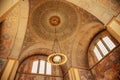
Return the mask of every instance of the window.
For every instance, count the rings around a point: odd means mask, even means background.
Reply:
[[[103,38],[103,40],[109,48],[111,51],[114,47],[115,49],[115,44],[112,42],[108,36],[107,36]]]
[[[47,62],[46,73],[46,74],[50,75],[51,73],[51,64]]]
[[[45,74],[50,75],[51,75],[51,68],[52,68],[51,64],[43,60],[37,60],[33,61],[31,73]]]
[[[104,37],[98,41],[96,45],[95,46],[93,52],[94,50],[95,56],[96,56],[98,60],[100,60],[112,50],[114,49],[116,45],[115,45],[111,39],[107,36]]]
[[[45,61],[41,60],[40,61],[39,72],[40,74],[44,74],[45,72],[44,73],[45,69]]]
[[[100,49],[105,56],[108,52],[108,51],[100,39],[97,44]]]
[[[34,61],[33,64],[32,69],[32,73],[37,73],[38,63],[38,61]]]
[[[98,60],[101,60],[102,58],[102,57],[99,52],[97,48],[95,46],[94,51],[94,52]]]

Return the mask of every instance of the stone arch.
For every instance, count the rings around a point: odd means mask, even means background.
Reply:
[[[11,32],[17,32],[13,35],[16,35],[12,38],[14,38],[12,45],[12,47],[10,48],[12,48],[9,55],[11,57],[18,58],[19,54],[20,54],[21,48],[23,44],[24,39],[26,32],[28,22],[29,14],[29,0],[20,0],[20,1],[17,6],[15,10],[18,10],[13,13],[16,14],[17,14],[17,18],[15,19],[19,20],[15,23],[18,25],[13,24],[12,26],[16,28],[16,30],[14,31],[14,29],[10,31],[13,31]]]
[[[83,32],[81,33],[85,36],[80,37],[77,43],[75,45],[74,43],[74,48],[72,54],[72,60],[76,60],[72,62],[72,66],[73,65],[77,67],[81,66],[81,68],[89,69],[88,68],[88,61],[86,57],[87,57],[87,51],[90,43],[94,36],[95,35],[99,32],[105,29],[105,28],[102,24],[97,22],[98,23],[92,22],[94,23],[90,23],[84,26],[84,29],[87,29]]]
[[[53,52],[49,49],[45,48],[35,48],[37,49],[33,49],[25,52],[21,55],[19,59],[20,63],[25,59],[30,56],[38,54],[43,54],[47,56],[51,54]]]

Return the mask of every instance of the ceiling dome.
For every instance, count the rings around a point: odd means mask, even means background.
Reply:
[[[40,37],[47,40],[54,40],[55,34],[55,28],[56,26],[57,38],[60,40],[62,40],[66,38],[72,34],[76,29],[78,25],[78,14],[76,6],[73,5],[65,1],[57,0],[46,0],[48,1],[44,0],[46,1],[40,3],[36,8],[34,8],[30,18],[31,27],[30,27],[32,31],[34,31],[35,34]]]

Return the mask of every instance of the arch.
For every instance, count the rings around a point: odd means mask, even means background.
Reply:
[[[63,72],[62,71],[61,66],[54,66],[49,63],[46,61],[47,57],[45,54],[41,55],[43,53],[39,54],[41,53],[36,54],[38,53],[34,54],[30,54],[28,57],[24,58],[24,61],[23,59],[19,65],[19,67],[18,67],[15,79],[18,79],[16,80],[21,79],[30,79],[28,80],[33,79],[37,79],[35,78],[40,79],[46,79],[47,76],[47,79],[52,79],[50,78],[54,79],[53,78],[57,79],[62,80],[63,76]],[[43,49],[40,49],[37,51],[41,50]],[[31,53],[35,51],[33,49],[33,51]],[[39,52],[43,52],[45,51],[41,51]],[[44,50],[46,50],[45,48]]]
[[[97,23],[94,22],[92,23],[88,23],[90,24],[85,25],[83,29],[85,29],[84,32],[82,32],[83,37],[82,35],[78,40],[76,44],[74,44],[74,48],[72,52],[72,60],[75,60],[72,62],[72,66],[73,65],[77,67],[79,67],[80,65],[81,68],[88,69],[88,61],[86,57],[87,57],[87,51],[91,41],[93,39],[94,35],[95,35],[99,32],[105,29],[105,28],[101,23],[95,22]],[[81,31],[77,31],[80,33],[81,33]]]
[[[30,56],[38,54],[42,54],[47,56],[51,54],[53,52],[49,49],[45,48],[35,48],[37,49],[33,49],[28,51],[23,52],[19,59],[20,64],[24,59],[25,59]]]
[[[16,9],[17,11],[13,13],[17,14],[18,19],[17,17],[18,21],[19,22],[16,22],[17,25],[14,24],[13,26],[17,28],[16,31],[16,33],[14,37],[16,39],[14,39],[12,44],[12,48],[9,55],[11,57],[15,57],[16,59],[19,55],[21,50],[21,46],[22,47],[25,35],[27,26],[29,13],[29,0],[21,0],[17,6],[16,8],[18,9]]]
[[[99,34],[96,34],[93,38],[90,43],[89,48],[87,54],[88,52],[88,57],[89,63],[88,61],[89,65],[89,68],[92,68],[97,64],[103,60],[101,59],[103,59],[116,48],[116,45],[117,47],[119,43],[113,38],[107,30],[103,30],[103,31],[97,33]],[[101,48],[101,47],[100,45],[96,46],[100,41],[101,43],[100,44],[104,45],[102,47],[105,47],[103,48]],[[101,55],[98,55],[102,57],[100,57],[96,56],[96,53]],[[98,53],[93,51],[96,49],[98,52]],[[101,50],[98,50],[98,46],[99,48]],[[107,39],[108,42],[106,42]]]

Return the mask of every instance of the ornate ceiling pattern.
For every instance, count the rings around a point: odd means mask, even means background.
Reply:
[[[57,34],[57,38],[62,41],[68,40],[62,47],[64,48],[65,47],[69,49],[67,50],[69,51],[64,50],[62,51],[66,51],[67,54],[71,54],[67,52],[71,52],[71,49],[68,48],[69,47],[73,48],[72,47],[73,43],[74,45],[74,38],[76,38],[74,35],[73,37],[71,36],[75,33],[79,33],[77,31],[82,28],[84,28],[84,25],[95,21],[99,22],[99,20],[95,17],[86,11],[66,1],[56,0],[30,0],[30,11],[29,15],[30,15],[29,19],[28,26],[25,37],[24,41],[21,52],[22,51],[26,50],[26,49],[35,44],[42,43],[42,44],[44,43],[48,45],[51,43],[47,41],[51,41],[54,40],[55,36],[55,28],[56,26]],[[78,34],[81,35],[82,35],[82,33]],[[69,44],[70,43],[72,44]]]
[[[39,4],[39,6],[33,10],[32,14],[30,18],[30,23],[31,25],[30,30],[34,31],[38,36],[44,39],[49,40],[54,40],[55,32],[55,26],[56,28],[57,36],[59,40],[65,39],[66,38],[72,34],[76,29],[76,28],[78,25],[78,18],[79,18],[78,14],[78,10],[75,6],[62,1],[56,1],[51,0],[47,1],[42,2],[44,3]]]
[[[35,1],[31,0],[31,2],[30,7],[31,7],[30,11],[30,15],[29,26],[28,28],[30,33],[27,33],[28,34],[33,34],[35,39],[36,36],[37,38],[35,40],[39,38],[41,38],[45,40],[54,40],[55,36],[55,28],[56,26],[57,37],[59,40],[63,40],[69,37],[75,32],[77,28],[82,27],[83,25],[93,21],[99,21],[96,18],[84,10],[66,1],[53,0],[49,0],[39,1],[39,3],[36,2],[38,1]]]
[[[30,54],[25,52],[28,51],[30,51],[36,49],[43,48],[48,49],[50,50],[52,46],[53,41],[55,38],[55,29],[56,27],[57,37],[59,41],[60,39],[60,43],[62,51],[69,59],[69,63],[68,61],[62,68],[65,68],[65,70],[70,66],[72,66],[72,64],[74,61],[72,63],[71,57],[72,59],[72,53],[77,51],[72,49],[77,49],[76,47],[74,48],[74,44],[78,45],[79,43],[80,37],[82,40],[82,36],[84,36],[84,32],[86,32],[86,29],[87,28],[89,29],[90,26],[86,27],[85,26],[86,25],[93,22],[92,26],[93,25],[97,25],[93,23],[96,22],[100,23],[100,21],[95,17],[86,11],[81,8],[74,5],[66,1],[60,0],[30,0],[30,9],[28,25],[25,37],[22,48],[21,52],[21,56],[28,55]],[[32,55],[35,54],[34,52]]]

